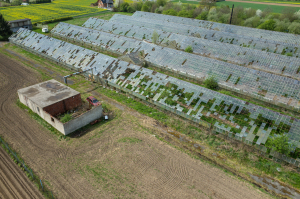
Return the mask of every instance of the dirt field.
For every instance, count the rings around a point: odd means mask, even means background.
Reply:
[[[294,4],[290,4],[276,3],[260,2],[254,1],[250,1],[234,0],[229,0],[227,1],[234,2],[249,3],[257,4],[270,5],[280,6],[295,7],[300,7],[300,5]]]
[[[116,116],[108,122],[98,125],[97,129],[89,130],[80,137],[61,141],[53,134],[42,127],[25,112],[16,106],[17,89],[39,82],[39,73],[0,54],[0,134],[18,151],[28,164],[42,179],[58,198],[194,198],[227,198],[232,199],[249,198],[270,198],[249,184],[238,179],[206,163],[192,158],[188,155],[172,147],[156,138],[151,132],[160,130],[152,127],[154,120],[113,102],[107,98],[107,103],[111,102],[117,106],[110,106]]]
[[[34,185],[15,163],[12,160],[8,155],[6,151],[5,152],[1,146],[0,149],[0,163],[1,161],[0,168],[0,198],[6,199],[15,198],[27,198],[38,199],[43,198],[42,194],[40,193]]]

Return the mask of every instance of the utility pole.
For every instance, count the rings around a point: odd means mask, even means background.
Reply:
[[[230,19],[230,23],[231,25],[233,13],[234,5],[233,3],[232,10]]]

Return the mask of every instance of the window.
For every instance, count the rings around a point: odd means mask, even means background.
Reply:
[[[55,122],[54,118],[51,117],[51,121],[54,122]]]

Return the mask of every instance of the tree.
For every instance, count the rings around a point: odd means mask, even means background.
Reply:
[[[206,78],[204,82],[204,86],[207,88],[214,90],[218,89],[218,83],[215,77],[213,76]]]
[[[208,9],[209,12],[210,8],[216,5],[216,0],[201,0],[200,3],[200,5]]]
[[[257,27],[258,29],[273,30],[275,29],[276,25],[276,21],[272,20],[274,19],[269,19],[271,20],[268,20],[261,24]]]
[[[141,11],[148,12],[149,12],[149,7],[148,6],[144,4],[142,7]]]
[[[193,11],[181,10],[182,11],[178,12],[177,16],[182,17],[189,18],[193,18]]]
[[[163,6],[168,2],[165,0],[157,0],[156,3],[158,7]]]
[[[133,7],[129,6],[127,8],[127,12],[130,13],[134,13],[136,11]]]
[[[164,11],[163,10],[163,14],[168,15],[177,16],[177,12],[173,9],[169,9]]]
[[[208,11],[203,11],[201,14],[196,17],[196,19],[203,20],[207,20],[208,15]]]
[[[262,14],[261,12],[261,17],[265,18],[267,16],[273,12],[273,11],[272,7],[268,6],[263,10]]]
[[[123,12],[127,12],[128,6],[129,8],[129,3],[125,2],[121,4],[120,7],[120,11]]]
[[[0,39],[3,40],[8,40],[8,39],[11,35],[13,33],[10,28],[10,26],[6,20],[4,18],[2,14],[0,14]]]
[[[158,36],[159,36],[157,32],[155,31],[157,30],[154,30],[152,36],[152,42],[156,44],[158,40]]]
[[[289,32],[295,34],[300,34],[300,23],[294,22],[292,23],[291,24],[288,28]]]
[[[293,21],[298,19],[298,16],[294,13],[296,12],[296,8],[288,7],[287,7],[283,9],[282,12],[281,18],[282,20],[286,18],[289,19],[290,22],[294,22]]]
[[[270,137],[266,143],[266,147],[270,148],[280,153],[285,155],[289,155],[293,149],[294,148],[294,144],[290,144],[288,141],[289,137],[285,135],[281,135],[276,137],[271,138]]]

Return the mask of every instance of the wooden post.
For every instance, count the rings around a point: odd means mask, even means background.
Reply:
[[[231,25],[233,13],[234,5],[233,3],[232,10],[230,19],[230,23]]]

